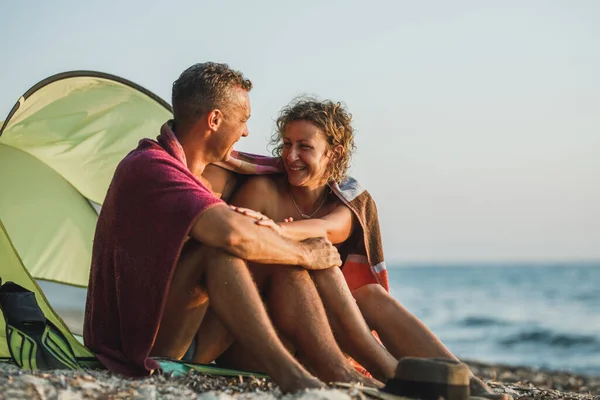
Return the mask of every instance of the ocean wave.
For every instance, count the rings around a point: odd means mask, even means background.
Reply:
[[[492,317],[474,316],[472,317],[467,317],[462,320],[458,322],[459,325],[467,327],[478,327],[499,326],[505,326],[511,324],[507,321],[498,319]]]
[[[579,301],[585,303],[590,302],[594,302],[598,301],[598,294],[594,291],[589,291],[591,292],[576,293],[572,294],[571,298],[574,300]]]
[[[596,351],[600,351],[600,341],[598,337],[590,335],[564,334],[542,329],[534,329],[513,335],[499,341],[502,346],[511,347],[521,344],[540,344],[555,347],[563,348],[584,347],[588,348],[592,347]]]

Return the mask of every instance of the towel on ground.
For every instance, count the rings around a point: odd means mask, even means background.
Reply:
[[[360,227],[346,242],[340,250],[343,261],[342,270],[349,287],[353,291],[365,285],[373,283],[379,284],[389,291],[388,277],[383,252],[382,239],[375,201],[367,191],[363,189],[355,179],[348,177],[341,184],[333,183],[329,185],[333,191],[345,205],[349,207],[358,220]],[[276,157],[259,156],[251,154],[233,151],[229,160],[225,162],[216,163],[216,165],[240,174],[262,174],[283,172],[284,168],[280,158]]]
[[[114,372],[129,376],[143,376],[158,368],[157,362],[148,357],[157,334],[172,276],[183,245],[195,220],[206,210],[223,202],[188,170],[183,149],[172,131],[170,123],[165,123],[157,140],[145,139],[119,163],[109,188],[98,219],[94,241],[84,327],[84,339],[86,346],[96,354],[101,363]]]

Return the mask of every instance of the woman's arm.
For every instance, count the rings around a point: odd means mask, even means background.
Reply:
[[[328,214],[320,218],[276,223],[269,219],[260,219],[264,216],[271,218],[276,214],[277,202],[277,188],[275,183],[271,178],[264,176],[251,177],[234,195],[231,204],[236,211],[257,219],[257,224],[270,227],[282,235],[293,240],[300,241],[310,238],[324,237],[334,244],[342,243],[350,236],[353,231],[355,223],[355,217],[350,209],[343,204],[339,204]]]
[[[353,231],[355,223],[355,218],[351,210],[343,204],[338,204],[333,211],[323,217],[289,222],[281,222],[277,224],[281,227],[281,234],[292,239],[300,241],[308,238],[319,237],[325,237],[334,244],[341,243],[348,239]]]

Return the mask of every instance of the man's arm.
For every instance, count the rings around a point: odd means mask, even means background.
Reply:
[[[269,228],[256,225],[254,219],[240,214],[225,205],[217,205],[202,213],[193,224],[190,234],[195,240],[208,245],[222,249],[244,260],[267,264],[299,265],[308,269],[324,269],[334,266],[341,266],[341,260],[339,254],[329,241],[323,238],[299,242],[283,237]]]

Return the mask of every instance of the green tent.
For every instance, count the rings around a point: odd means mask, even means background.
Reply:
[[[36,301],[52,329],[47,337],[41,337],[49,351],[43,356],[58,357],[66,367],[102,367],[83,344],[81,336],[72,331],[54,309],[39,284],[59,286],[59,294],[69,302],[67,288],[86,288],[88,283],[92,244],[98,214],[117,164],[143,137],[157,137],[162,124],[172,117],[172,109],[168,103],[135,83],[113,75],[91,71],[74,71],[54,75],[36,84],[20,98],[0,126],[0,279],[4,282],[13,282],[34,293]],[[15,326],[10,326],[10,335],[0,315],[0,361],[12,360],[28,369],[36,369],[35,350],[25,341],[18,342]],[[187,363],[169,359],[156,359],[163,371],[184,375],[191,369],[207,374],[226,376],[244,376],[267,377],[260,374],[208,365]],[[52,347],[54,339],[61,341],[59,347]],[[84,299],[74,307],[84,309]],[[13,358],[9,349],[20,353]]]
[[[69,332],[65,323],[53,310],[36,281],[48,281],[85,288],[88,282],[92,243],[98,212],[117,164],[134,147],[142,137],[157,137],[160,126],[171,117],[171,107],[165,101],[143,88],[127,80],[108,74],[89,71],[75,71],[55,75],[38,83],[20,97],[4,122],[0,122],[0,277],[4,281],[12,281],[34,292],[37,300],[47,318],[63,332]],[[0,358],[10,358],[3,321],[0,317]],[[77,356],[91,356],[89,352],[70,333],[67,337]]]

